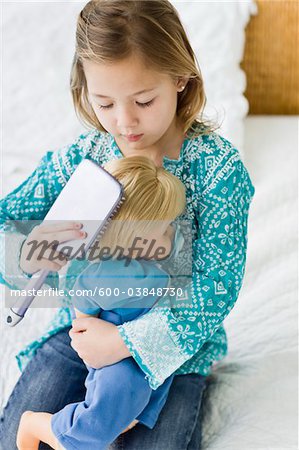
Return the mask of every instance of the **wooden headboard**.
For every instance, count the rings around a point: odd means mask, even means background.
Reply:
[[[299,0],[256,0],[258,8],[258,15],[252,16],[246,31],[246,41],[244,57],[241,66],[246,73],[247,81],[247,88],[245,94],[250,106],[249,114],[279,114],[286,115],[299,114]]]

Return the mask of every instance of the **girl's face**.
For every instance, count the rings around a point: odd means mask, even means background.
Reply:
[[[115,137],[120,145],[131,150],[147,148],[159,141],[162,137],[175,131],[176,125],[177,94],[184,82],[174,82],[170,76],[147,68],[139,58],[134,56],[118,62],[100,64],[90,61],[84,61],[83,65],[86,78],[90,103],[101,125],[111,134]]]

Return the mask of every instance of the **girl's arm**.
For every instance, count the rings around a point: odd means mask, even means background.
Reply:
[[[224,140],[221,148],[217,151],[212,147],[206,151],[200,150],[197,164],[199,186],[193,196],[197,199],[198,210],[196,212],[197,237],[193,242],[193,267],[192,282],[188,291],[187,306],[173,308],[169,307],[155,307],[141,317],[116,327],[111,324],[109,328],[98,319],[90,319],[88,324],[85,319],[79,319],[70,334],[73,340],[72,345],[81,357],[92,367],[101,367],[118,361],[128,354],[134,358],[147,377],[151,387],[156,390],[167,378],[188,360],[192,358],[221,326],[223,321],[235,304],[242,284],[245,268],[247,241],[247,224],[249,208],[254,191],[249,175],[241,160],[238,151]],[[225,336],[219,330],[216,359],[226,352]],[[210,363],[208,358],[206,362],[203,355],[202,360],[193,364],[204,364],[205,370],[209,371]],[[109,356],[104,350],[107,344],[111,345]],[[77,333],[82,327],[86,333]]]
[[[51,420],[52,414],[41,412],[37,412],[27,411],[23,413],[21,418],[17,434],[17,444],[18,450],[38,450],[40,441],[45,443],[55,450],[60,450],[63,448],[59,443],[59,442],[52,431],[51,426]]]
[[[151,388],[156,389],[168,377],[199,352],[207,341],[214,337],[214,357],[210,348],[209,352],[202,352],[194,362],[194,367],[201,365],[201,369],[209,373],[212,362],[223,357],[226,352],[226,340],[222,328],[222,323],[234,306],[241,288],[245,271],[247,240],[248,213],[254,190],[249,175],[240,158],[240,153],[224,140],[223,147],[216,151],[201,152],[197,163],[198,191],[194,189],[193,197],[197,204],[196,217],[193,224],[197,229],[197,235],[192,244],[192,281],[184,294],[185,299],[173,307],[156,307],[141,317],[118,326],[119,331],[135,360],[146,374]],[[173,304],[171,297],[168,303]]]
[[[86,152],[84,148],[85,144],[84,136],[80,136],[73,144],[55,152],[47,152],[37,167],[32,173],[22,184],[0,201],[0,244],[1,250],[5,251],[5,257],[1,258],[0,263],[0,283],[6,284],[11,289],[23,289],[26,285],[28,280],[19,266],[19,256],[22,245],[30,231],[43,220],[55,200],[65,185],[74,169],[84,157]],[[58,287],[58,274],[51,272],[46,281],[52,287]]]

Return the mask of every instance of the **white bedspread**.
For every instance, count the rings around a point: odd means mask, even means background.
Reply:
[[[245,163],[250,173],[256,191],[250,212],[247,267],[244,282],[238,302],[226,321],[226,327],[229,339],[229,355],[219,366],[214,373],[207,397],[204,430],[204,450],[297,449],[297,281],[297,171],[298,117],[249,117],[246,121],[246,134]]]
[[[297,149],[298,117],[263,117],[246,118],[246,136],[245,163],[250,173],[256,192],[250,212],[247,266],[244,283],[236,306],[226,321],[226,327],[229,337],[229,356],[215,368],[206,396],[204,426],[204,450],[297,449],[297,254]],[[40,334],[53,313],[51,309],[32,309],[24,321],[13,329],[3,327],[6,312],[2,306],[0,319],[2,324],[1,341],[1,406],[3,407],[19,375],[14,355],[26,343]],[[24,174],[16,173],[17,177],[24,178]]]

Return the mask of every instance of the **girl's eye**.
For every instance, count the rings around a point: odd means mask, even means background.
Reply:
[[[112,107],[112,105],[106,105],[108,106],[101,105],[97,105],[99,109],[108,109]]]
[[[145,103],[142,103],[136,102],[138,106],[142,107],[143,108],[151,106],[151,105],[153,102],[153,100],[150,101]],[[99,105],[97,106],[101,109],[108,109],[112,108],[113,105],[109,105],[105,106],[103,105]]]
[[[151,105],[153,102],[153,100],[150,101],[145,103],[138,103],[137,101],[137,104],[141,107],[147,107],[151,106]]]

